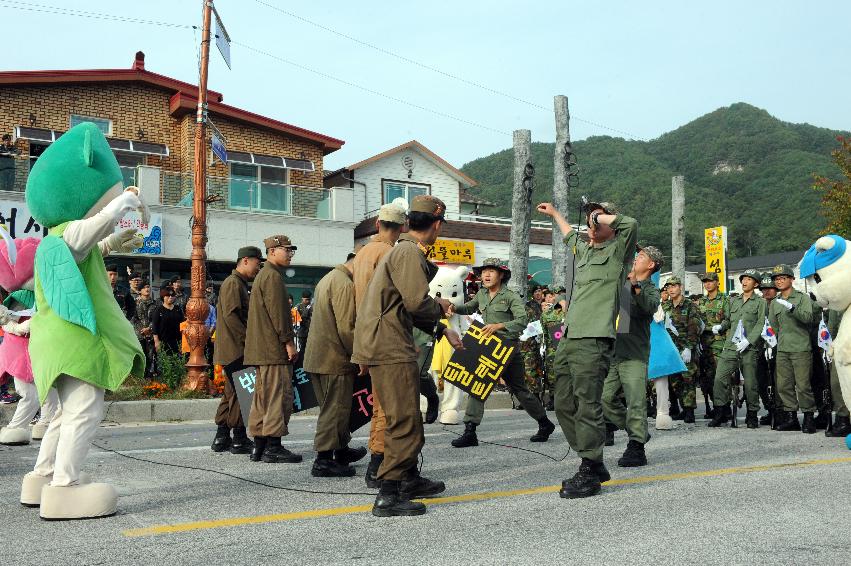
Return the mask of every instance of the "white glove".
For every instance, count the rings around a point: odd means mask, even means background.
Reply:
[[[134,190],[128,189],[107,204],[101,211],[109,215],[117,220],[121,218],[128,212],[136,210],[141,211],[145,207],[137,193],[138,189]]]
[[[14,320],[14,316],[11,311],[4,306],[5,305],[0,304],[0,325],[4,325],[9,322]]]
[[[743,353],[750,345],[749,341],[745,338],[742,338],[736,345],[736,349],[738,353]]]
[[[25,321],[20,323],[12,321],[6,322],[8,323],[2,325],[3,330],[7,333],[12,334],[19,336],[25,336],[29,335],[30,327],[30,320]]]
[[[711,330],[714,335],[718,335],[720,332],[722,327],[720,324],[716,324],[711,327]]]
[[[666,315],[660,304],[653,316],[654,321],[658,323],[660,323],[664,321]]]
[[[682,350],[681,355],[682,360],[684,364],[689,364],[691,361],[691,350],[687,348]]]
[[[794,306],[793,304],[786,300],[782,298],[775,298],[774,301],[778,304],[784,307],[789,311],[793,310]]]
[[[769,347],[765,349],[765,356],[766,360],[770,360],[774,358],[773,352],[773,348]]]
[[[139,248],[144,244],[144,240],[142,236],[138,235],[135,229],[131,228],[111,235],[106,239],[106,243],[111,251],[125,253],[129,253]]]

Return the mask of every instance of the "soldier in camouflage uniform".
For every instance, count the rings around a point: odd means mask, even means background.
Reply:
[[[543,330],[544,358],[544,364],[546,388],[550,393],[547,405],[547,410],[553,410],[553,400],[552,393],[554,389],[555,377],[554,362],[558,341],[553,338],[554,331],[562,329],[564,322],[564,313],[562,308],[558,301],[555,293],[551,291],[545,295],[544,304],[544,310],[540,319]]]
[[[700,330],[700,316],[696,306],[682,295],[682,281],[677,277],[672,277],[667,280],[665,287],[669,296],[669,300],[661,304],[666,316],[665,325],[680,354],[687,369],[685,373],[670,376],[674,391],[683,406],[683,420],[687,423],[695,423],[694,410],[696,406],[696,392],[697,362],[696,349],[699,342]]]
[[[544,373],[543,365],[540,353],[540,346],[541,342],[539,337],[534,337],[520,343],[520,352],[522,356],[524,368],[524,378],[531,393],[540,399],[543,393],[542,388]],[[541,319],[542,308],[539,302],[534,298],[525,303],[525,308],[528,324]],[[535,288],[535,293],[540,294],[539,289]]]
[[[715,403],[713,387],[715,374],[717,369],[717,360],[723,350],[729,327],[729,320],[730,304],[727,296],[719,292],[719,277],[717,273],[711,272],[702,275],[701,279],[707,294],[698,299],[697,304],[704,327],[700,339],[703,361],[703,372],[701,376],[701,389]],[[708,407],[706,418],[711,418]]]

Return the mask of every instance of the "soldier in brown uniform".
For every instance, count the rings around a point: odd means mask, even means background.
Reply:
[[[291,314],[283,272],[297,249],[286,235],[277,235],[265,239],[267,261],[255,279],[250,298],[244,357],[244,364],[257,367],[257,375],[249,419],[249,432],[254,438],[255,446],[250,457],[252,461],[261,461],[269,463],[297,463],[303,459],[281,446],[281,437],[288,434],[287,428],[293,405],[293,392],[292,387],[293,365],[298,355],[295,343]]]
[[[404,210],[396,204],[390,203],[382,206],[376,221],[377,234],[371,241],[358,251],[353,264],[353,277],[356,308],[360,306],[376,267],[384,256],[392,250],[397,241],[406,222]],[[365,476],[366,485],[371,488],[378,488],[377,472],[384,457],[384,432],[386,425],[384,412],[377,394],[373,389],[373,412],[371,420],[368,447],[372,455]]]
[[[420,381],[413,335],[414,325],[431,335],[452,303],[443,298],[430,298],[428,282],[437,273],[437,267],[426,259],[428,246],[433,245],[444,222],[445,204],[437,198],[428,195],[414,197],[408,216],[409,232],[401,236],[397,244],[378,265],[358,310],[352,361],[368,369],[372,377],[373,389],[381,400],[386,417],[384,459],[378,471],[381,487],[373,508],[373,515],[380,516],[420,515],[426,512],[424,504],[410,500],[434,495],[445,490],[444,484],[420,477],[417,467],[418,457],[424,443],[422,416],[419,409]],[[460,337],[448,329],[444,334],[455,347],[460,347]]]
[[[347,447],[351,438],[349,423],[355,379],[359,368],[351,362],[355,320],[354,287],[352,277],[352,266],[354,254],[344,264],[338,265],[318,282],[315,290],[311,328],[308,338],[304,361],[304,370],[309,373],[320,408],[314,443],[317,456],[312,469],[312,475],[316,477],[349,477],[355,475],[355,469],[350,464],[363,458],[367,451],[364,447],[354,449]]]
[[[246,431],[238,400],[233,385],[233,374],[245,368],[243,361],[249,305],[249,282],[254,280],[260,269],[263,259],[260,248],[248,246],[239,249],[236,267],[221,285],[216,307],[217,317],[217,329],[213,363],[222,366],[227,379],[224,388],[224,393],[216,413],[215,422],[218,426],[217,433],[211,448],[217,453],[229,449],[234,454],[245,454],[250,452],[254,444],[246,437]],[[233,441],[229,436],[233,428]]]

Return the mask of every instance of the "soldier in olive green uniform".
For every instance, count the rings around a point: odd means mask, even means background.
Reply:
[[[527,326],[525,308],[518,294],[506,288],[506,283],[511,276],[511,270],[497,258],[485,259],[482,266],[474,268],[476,275],[482,278],[482,287],[473,299],[462,306],[453,308],[457,314],[466,315],[481,312],[485,325],[482,331],[483,336],[495,335],[503,341],[503,346],[517,348],[519,336]],[[546,442],[555,428],[554,424],[549,420],[541,403],[528,389],[523,376],[523,363],[516,350],[502,376],[509,390],[520,402],[529,415],[539,423],[538,431],[530,440],[534,442]],[[484,415],[484,402],[471,396],[467,399],[464,433],[451,442],[455,448],[478,446],[476,430]]]
[[[816,432],[814,413],[816,406],[810,383],[810,376],[812,369],[812,348],[810,340],[810,326],[813,320],[813,306],[810,297],[805,294],[793,289],[794,271],[789,265],[779,265],[772,269],[772,278],[778,289],[779,293],[771,303],[769,310],[769,321],[778,337],[776,361],[776,380],[778,392],[785,413],[781,418],[777,430],[784,431],[800,430],[805,433],[811,434]],[[803,427],[798,420],[797,413],[799,406],[804,413]]]
[[[553,337],[557,333],[563,333],[564,321],[564,312],[560,303],[556,300],[556,296],[554,292],[548,292],[545,298],[545,309],[540,318],[543,331],[544,357],[544,364],[546,385],[549,392],[550,392],[547,407],[548,410],[553,410],[553,395],[555,380],[555,373],[554,364],[556,348],[561,336]]]
[[[524,369],[524,378],[529,389],[532,393],[540,398],[543,392],[542,390],[544,373],[542,361],[540,354],[540,343],[538,337],[532,337],[525,341],[519,343],[519,349],[522,356]],[[539,302],[533,298],[525,303],[525,310],[527,323],[531,323],[541,319],[542,308]]]
[[[646,246],[637,255],[629,278],[632,285],[632,294],[630,298],[630,324],[628,333],[619,334],[616,340],[614,358],[605,381],[602,398],[604,415],[607,421],[628,432],[629,440],[626,450],[617,463],[622,467],[643,466],[647,464],[644,445],[649,438],[647,427],[647,373],[650,348],[650,324],[660,304],[660,291],[650,280],[650,276],[662,267],[663,255],[656,247]],[[622,390],[626,407],[617,395]]]
[[[774,378],[775,372],[775,349],[767,344],[764,339],[759,342],[760,353],[757,358],[757,372],[761,398],[767,414],[759,418],[759,424],[775,426],[774,416],[775,412],[782,409],[777,392]],[[777,296],[777,289],[769,273],[763,273],[759,289],[766,304],[766,321],[771,301]]]
[[[839,437],[843,438],[851,433],[851,419],[849,419],[849,410],[844,401],[840,387],[837,369],[835,360],[830,363],[830,381],[831,395],[833,403],[833,408],[836,412],[836,418],[832,425],[825,432],[825,436],[830,437]],[[841,311],[829,310],[827,313],[827,324],[829,332],[834,339],[837,335],[843,314]]]
[[[746,424],[748,428],[758,428],[759,394],[756,371],[757,367],[757,359],[760,354],[759,342],[765,320],[766,302],[754,292],[760,281],[760,274],[754,269],[748,269],[739,278],[743,288],[742,295],[733,298],[730,302],[729,320],[725,321],[725,325],[729,328],[728,337],[718,361],[714,386],[715,413],[708,426],[717,427],[732,419],[730,392],[731,379],[738,379],[737,374],[739,369],[744,377],[744,385],[747,408]],[[742,332],[737,332],[741,322]]]
[[[714,378],[717,368],[717,360],[723,350],[728,329],[724,323],[729,319],[729,300],[727,296],[719,292],[719,275],[713,271],[702,275],[701,280],[707,293],[698,299],[697,304],[704,326],[701,338],[701,353],[703,357],[700,384],[701,390],[712,398],[714,394]],[[706,418],[711,417],[708,406]],[[717,402],[713,398],[713,403]]]
[[[694,411],[696,407],[696,379],[698,372],[696,350],[700,335],[700,316],[697,306],[682,295],[682,282],[676,275],[666,281],[665,288],[669,296],[669,300],[661,304],[666,316],[665,325],[687,369],[685,373],[670,375],[673,389],[683,408],[683,421],[690,424],[695,422]]]
[[[604,425],[602,410],[602,390],[613,354],[620,294],[635,253],[638,225],[636,219],[616,213],[614,206],[608,203],[588,203],[585,207],[590,242],[586,243],[559,212],[549,202],[537,206],[537,211],[552,217],[564,234],[567,247],[575,250],[575,267],[573,291],[566,318],[567,334],[561,339],[556,353],[555,368],[556,373],[555,406],[558,419],[570,445],[582,459],[579,471],[570,479],[563,481],[560,496],[567,498],[589,497],[599,493],[601,483],[609,480],[610,476],[603,463]]]

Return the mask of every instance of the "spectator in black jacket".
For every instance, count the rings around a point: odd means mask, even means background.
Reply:
[[[130,292],[118,286],[118,269],[116,265],[111,264],[107,266],[107,273],[115,299],[128,320],[132,320],[136,312],[136,301]]]

